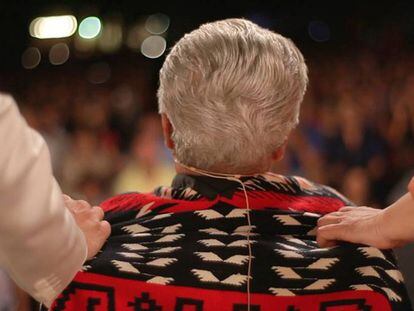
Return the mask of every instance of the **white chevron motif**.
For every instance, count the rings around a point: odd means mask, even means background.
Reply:
[[[206,209],[208,210],[198,210],[194,212],[197,215],[207,220],[209,220],[223,218],[224,216],[220,213],[216,211],[211,209]]]
[[[286,279],[301,279],[303,278],[292,269],[293,268],[287,267],[277,266],[273,266],[272,268],[281,278]]]
[[[380,258],[386,260],[386,259],[382,251],[376,248],[372,247],[359,247],[358,249],[365,257],[370,258]]]
[[[161,248],[151,252],[152,254],[156,254],[171,253],[180,249],[182,248],[178,246],[176,247],[169,247]]]
[[[227,247],[246,247],[250,244],[253,244],[257,242],[253,240],[251,240],[249,241],[245,239],[241,239],[243,240],[237,240],[232,242],[227,245]]]
[[[212,272],[206,270],[192,269],[191,272],[196,275],[201,282],[208,283],[219,283],[220,281],[220,280],[216,278]]]
[[[269,287],[269,291],[276,296],[296,296],[293,292],[288,289],[284,288],[275,288],[271,287],[270,289]]]
[[[247,212],[247,210],[242,208],[235,208],[226,215],[226,218],[242,218],[246,216]]]
[[[250,226],[246,225],[244,226],[240,226],[235,229],[231,235],[236,235],[245,236],[249,235],[250,236],[256,236],[259,234],[251,232],[257,227],[255,226]]]
[[[228,235],[228,233],[215,228],[207,228],[205,229],[200,229],[199,232],[208,233],[206,234],[215,235],[220,235],[224,236]]]
[[[149,249],[147,247],[137,243],[128,243],[126,244],[122,244],[122,246],[130,250],[136,250],[134,251],[141,250],[145,250]]]
[[[251,240],[249,241],[245,239],[239,240],[234,241],[226,245],[226,244],[216,239],[202,239],[204,240],[199,240],[198,243],[202,244],[208,247],[225,247],[223,246],[232,247],[247,247],[249,243],[252,244],[256,242],[257,241]]]
[[[128,262],[120,261],[116,260],[112,260],[111,262],[114,266],[118,268],[119,271],[138,274],[141,272],[133,266]]]
[[[355,284],[357,285],[352,285],[349,287],[355,290],[362,290],[373,291],[372,287],[368,286],[370,285],[362,284]]]
[[[174,281],[174,279],[170,277],[166,277],[156,276],[146,281],[148,283],[158,284],[162,285],[166,285]]]
[[[291,243],[293,243],[306,246],[308,245],[303,241],[297,238],[295,238],[291,235],[286,235],[282,237],[287,241]]]
[[[150,229],[146,227],[142,226],[138,224],[132,224],[134,225],[130,225],[122,227],[122,231],[123,230],[131,234],[137,234],[146,232],[150,231]]]
[[[171,213],[164,213],[166,214],[161,214],[155,215],[152,219],[151,217],[151,221],[156,220],[158,220],[170,217],[173,214]]]
[[[203,261],[210,262],[222,262],[239,265],[242,265],[248,262],[249,256],[243,255],[234,255],[224,260],[216,254],[212,252],[196,252],[195,254],[200,257]]]
[[[227,245],[216,239],[202,239],[204,240],[199,240],[198,242],[208,247],[222,247]]]
[[[217,211],[211,209],[201,210],[195,211],[194,213],[199,216],[207,220],[217,219],[224,218],[242,218],[246,217],[247,211],[246,209],[238,208],[234,208],[234,209],[230,211],[227,215],[224,215]]]
[[[286,249],[290,250],[297,251],[300,249],[297,247],[282,243],[278,242],[277,244],[281,246]]]
[[[140,255],[135,253],[127,252],[118,252],[117,254],[121,255],[128,258],[142,258],[144,257]]]
[[[284,225],[289,226],[293,226],[302,225],[301,223],[291,216],[287,215],[275,215],[272,217],[278,220],[278,221]]]
[[[221,283],[229,285],[240,286],[246,283],[248,278],[248,276],[247,275],[237,274],[233,274],[221,282]]]
[[[204,283],[219,283],[236,286],[240,286],[246,283],[248,278],[246,275],[238,274],[234,274],[221,281],[210,271],[206,270],[192,269],[191,271],[199,280],[200,281]]]
[[[175,233],[183,226],[180,224],[176,224],[174,225],[168,226],[164,228],[161,232],[162,233],[168,234],[171,233]]]
[[[137,214],[135,218],[139,218],[142,217],[151,212],[150,207],[151,209],[152,205],[154,205],[155,202],[152,202],[148,203],[141,208]]]
[[[184,234],[168,234],[155,241],[153,242],[158,243],[164,243],[173,242],[178,240],[185,236]]]
[[[320,279],[318,280],[304,288],[306,290],[322,290],[327,288],[337,280],[334,279]]]
[[[400,271],[395,269],[391,269],[389,270],[385,270],[386,273],[393,279],[397,282],[399,283],[403,283],[404,282],[404,278]]]
[[[177,259],[175,258],[159,258],[157,259],[156,259],[146,263],[147,265],[159,267],[165,267],[177,261]]]
[[[309,265],[308,266],[307,268],[309,269],[326,270],[327,270],[332,267],[335,263],[339,262],[339,259],[337,258],[321,258]]]
[[[286,258],[304,258],[304,256],[297,252],[288,250],[274,250],[281,255]]]
[[[388,298],[392,301],[398,301],[396,302],[402,301],[402,298],[398,295],[392,290],[390,288],[382,287],[380,288],[387,294]]]
[[[359,267],[354,270],[359,273],[361,276],[368,277],[373,277],[380,278],[380,276],[379,274],[374,267],[370,266],[367,266],[363,267]]]

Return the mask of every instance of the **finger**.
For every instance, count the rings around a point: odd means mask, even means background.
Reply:
[[[341,222],[342,218],[331,214],[329,214],[325,216],[318,219],[317,226],[320,227],[333,224],[337,224]]]
[[[351,211],[355,209],[355,207],[349,206],[343,206],[345,207],[341,207],[339,210],[339,212],[346,212]]]
[[[337,242],[333,240],[327,240],[320,237],[316,237],[318,238],[316,239],[319,246],[319,247],[323,248],[327,248],[332,247],[337,245]]]
[[[65,194],[63,194],[63,196],[62,194],[63,200],[66,204],[66,202],[74,200],[71,198],[71,197]]]
[[[331,247],[336,245],[336,241],[334,240],[327,239],[321,234],[320,233],[317,229],[316,240],[318,244],[321,248]]]
[[[321,239],[327,241],[346,241],[346,226],[339,224],[327,224],[329,225],[322,226],[318,228],[317,232],[317,236]],[[347,241],[350,242],[352,241]]]
[[[343,216],[343,213],[340,211],[334,211],[336,212],[332,212],[329,214],[327,215],[333,216],[338,218]]]
[[[106,240],[109,236],[111,232],[111,226],[109,222],[104,220],[100,222],[100,230],[102,234],[103,239]]]
[[[104,217],[104,212],[101,207],[97,206],[93,206],[92,208],[92,212],[94,216],[94,218],[98,220],[99,221],[101,221]]]
[[[91,209],[91,205],[87,202],[83,200],[72,200],[69,204],[70,207],[73,211],[78,213],[87,211]]]

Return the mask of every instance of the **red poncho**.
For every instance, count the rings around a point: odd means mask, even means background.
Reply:
[[[330,188],[312,183],[302,178],[268,174],[243,178],[250,205],[251,227],[248,227],[245,195],[237,182],[197,176],[177,175],[171,187],[162,187],[148,194],[131,193],[119,195],[101,204],[112,227],[112,234],[100,254],[85,264],[83,272],[79,272],[74,280],[54,303],[52,310],[96,310],[187,311],[246,310],[250,300],[250,311],[303,311],[412,310],[401,276],[391,252],[362,245],[342,244],[338,247],[321,249],[315,242],[314,229],[319,216],[351,203]],[[248,268],[251,264],[251,278],[248,282]]]

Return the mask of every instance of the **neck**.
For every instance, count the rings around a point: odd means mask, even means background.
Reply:
[[[243,170],[235,172],[232,172],[224,170],[207,170],[196,168],[193,170],[189,167],[183,164],[182,164],[176,160],[175,163],[175,169],[177,173],[177,174],[194,175],[198,176],[202,175],[206,175],[202,172],[208,173],[214,175],[232,175],[245,176],[249,176],[261,174],[265,173],[267,170],[244,171]]]

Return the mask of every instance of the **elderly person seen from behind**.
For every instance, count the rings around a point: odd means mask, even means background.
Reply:
[[[335,211],[350,202],[331,188],[317,184],[300,177],[284,176],[268,172],[274,162],[281,159],[290,133],[298,123],[300,106],[307,86],[307,68],[302,55],[292,41],[243,19],[231,19],[206,24],[186,35],[172,48],[161,70],[158,97],[166,145],[171,149],[176,160],[176,174],[171,186],[155,188],[153,192],[120,194],[101,204],[112,227],[112,234],[101,254],[87,264],[85,271],[78,274],[74,281],[55,302],[53,310],[78,310],[88,301],[97,301],[118,311],[129,307],[138,310],[272,310],[276,305],[279,310],[320,310],[360,307],[372,310],[407,310],[410,306],[403,283],[390,252],[350,245],[327,249],[318,248],[314,234],[319,215]]]

